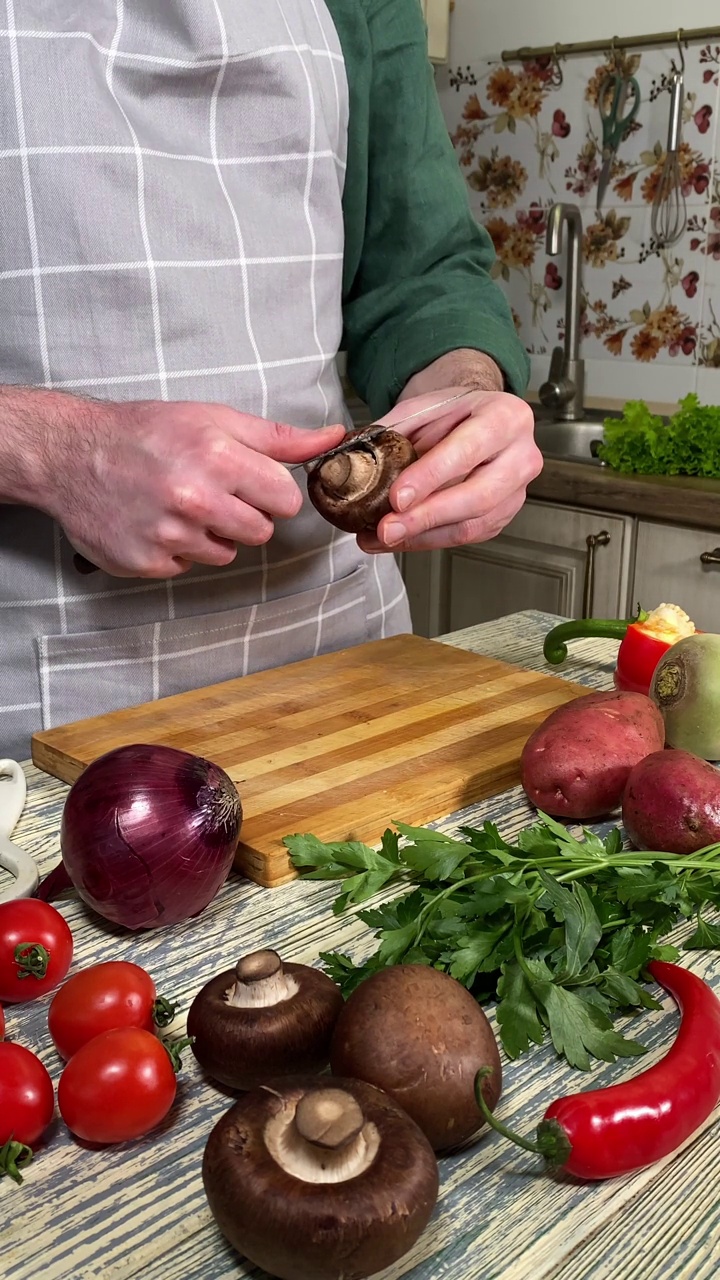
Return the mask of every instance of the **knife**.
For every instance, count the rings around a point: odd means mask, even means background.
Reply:
[[[392,430],[417,418],[436,411],[459,400],[469,393],[470,387],[430,406],[407,415],[391,424],[373,423],[350,433],[343,442],[331,450],[323,452],[301,463],[289,466],[287,470],[294,471],[302,469],[309,471],[321,459],[333,457],[351,449],[361,440],[371,440],[386,430]],[[76,551],[73,555],[73,565],[78,574],[87,575],[97,571],[98,567]]]
[[[392,423],[373,423],[366,427],[360,428],[348,434],[345,439],[337,446],[301,463],[292,465],[288,469],[292,471],[303,469],[312,469],[319,460],[336,456],[350,450],[360,441],[371,440],[387,430],[394,430],[398,427],[426,414],[433,413],[447,405],[453,403],[468,394],[469,388],[465,390],[434,404],[405,416]]]

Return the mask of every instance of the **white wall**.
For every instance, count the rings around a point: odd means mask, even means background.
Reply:
[[[595,4],[588,0],[456,0],[452,16],[450,65],[468,62],[468,50],[472,50],[472,59],[497,56],[504,48],[571,42],[634,35],[658,31],[675,30],[680,22],[686,28],[720,25],[720,7],[706,0],[647,0],[603,0],[603,4]]]

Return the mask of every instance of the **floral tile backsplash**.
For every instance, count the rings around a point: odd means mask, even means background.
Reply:
[[[562,341],[565,309],[564,254],[554,259],[545,252],[547,213],[557,200],[578,204],[584,221],[582,356],[595,372],[595,387],[606,386],[612,368],[625,392],[652,399],[648,378],[677,397],[701,385],[704,398],[720,402],[720,142],[717,133],[720,74],[720,47],[694,45],[684,51],[684,103],[679,164],[681,188],[687,211],[687,225],[680,240],[668,248],[659,247],[651,230],[652,205],[666,157],[671,75],[680,58],[676,48],[618,53],[619,68],[639,81],[640,110],[618,151],[601,211],[596,210],[598,180],[602,161],[602,126],[597,99],[612,68],[610,54],[567,58],[558,65],[551,59],[522,64],[487,61],[438,71],[438,89],[453,143],[468,184],[472,208],[492,236],[498,257],[494,270],[509,298],[519,333],[537,366],[546,370],[552,348]]]

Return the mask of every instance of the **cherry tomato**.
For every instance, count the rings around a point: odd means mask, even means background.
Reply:
[[[169,1054],[158,1038],[144,1029],[125,1027],[104,1032],[86,1043],[74,1054],[62,1073],[58,1088],[58,1104],[63,1119],[71,1132],[84,1141],[102,1144],[122,1142],[142,1136],[159,1124],[169,1111],[176,1095],[176,1076]]]
[[[0,1001],[17,1003],[35,999],[51,990],[61,982],[69,970],[73,953],[73,938],[65,919],[52,905],[36,899],[18,899],[0,904]]]
[[[141,1028],[151,1033],[154,1029],[154,1008],[157,994],[153,980],[147,972],[131,962],[112,961],[94,965],[73,975],[54,996],[49,1009],[48,1022],[50,1033],[60,1055],[67,1060],[92,1038],[104,1032],[125,1026]]]
[[[0,1148],[11,1138],[15,1142],[33,1147],[51,1122],[54,1111],[54,1093],[52,1081],[44,1065],[31,1051],[16,1043],[4,1041],[0,1044]]]

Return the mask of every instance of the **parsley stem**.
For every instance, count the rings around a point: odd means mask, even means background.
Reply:
[[[524,954],[522,950],[519,933],[516,927],[513,936],[513,944],[516,960],[528,983],[532,984],[534,980],[533,976],[526,962]]]
[[[442,902],[461,889],[465,888],[470,884],[491,878],[499,874],[497,868],[495,869],[460,880],[441,891],[429,902],[421,910],[418,915],[418,926],[413,945],[417,946],[421,939],[432,915]]]

